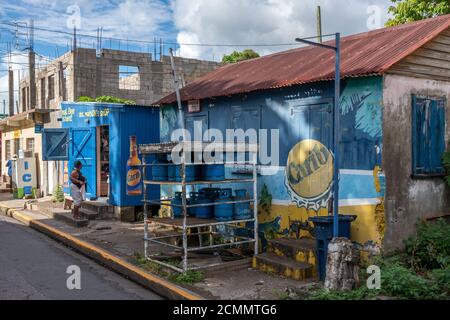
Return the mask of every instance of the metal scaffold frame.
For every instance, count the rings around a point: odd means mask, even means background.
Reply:
[[[259,250],[258,229],[257,161],[258,146],[254,144],[234,143],[226,143],[222,144],[201,142],[173,142],[155,144],[139,145],[139,152],[142,157],[143,192],[144,214],[144,251],[146,259],[153,262],[164,266],[178,272],[182,272],[216,266],[218,263],[193,267],[189,267],[188,260],[188,253],[210,249],[254,243],[254,255],[257,255]],[[238,179],[228,179],[217,181],[212,180],[192,181],[186,181],[186,166],[197,165],[201,163],[186,163],[183,150],[198,150],[206,145],[211,150],[218,152],[249,153],[251,160],[242,162],[237,161],[223,162],[225,166],[230,165],[249,165],[252,169],[252,178]],[[187,204],[187,186],[206,185],[210,186],[215,185],[231,184],[232,183],[253,183],[253,196],[248,199],[195,204]],[[240,203],[253,203],[253,218],[242,220],[219,221],[214,219],[203,219],[188,217],[187,213],[189,208]],[[181,181],[154,181],[147,178],[147,170],[153,166],[170,165],[172,164],[148,163],[146,157],[159,154],[170,154],[175,146],[182,153],[180,168]],[[225,243],[213,244],[213,236],[221,234],[214,231],[214,227],[226,225],[238,225],[253,222],[253,238],[234,235],[232,241]],[[181,186],[182,198],[181,205],[173,204],[171,199],[148,199],[147,186],[158,185]],[[181,251],[182,259],[182,268],[153,258],[156,256],[149,253],[149,242],[176,249]],[[149,205],[159,205],[168,206],[173,208],[177,207],[182,209],[182,218],[175,219],[172,211],[171,218],[149,217]],[[151,236],[148,227],[152,224],[173,228],[182,234],[164,236]],[[190,236],[199,236],[199,247],[188,247],[188,232],[197,227],[197,233],[189,233]],[[181,236],[182,246],[163,241]],[[203,245],[201,238],[204,235],[209,235],[209,245]],[[207,232],[202,232],[200,228],[208,227]]]

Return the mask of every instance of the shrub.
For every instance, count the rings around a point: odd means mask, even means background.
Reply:
[[[411,270],[398,264],[393,264],[382,267],[381,278],[381,289],[384,294],[391,296],[409,299],[431,299],[436,298],[437,288],[432,282],[416,274]]]
[[[112,103],[116,103],[128,105],[135,105],[136,103],[135,101],[131,100],[123,99],[111,96],[101,96],[96,98],[92,98],[87,96],[80,96],[77,100],[77,102],[95,102]]]
[[[434,280],[439,289],[442,293],[442,296],[447,299],[449,299],[450,291],[450,267],[448,267],[444,269],[437,269],[432,271],[431,274],[432,279]]]
[[[62,187],[58,185],[58,186],[55,187],[53,191],[53,201],[56,202],[64,202],[65,197],[64,196],[64,192]]]
[[[450,265],[450,225],[443,220],[441,219],[432,223],[427,223],[423,222],[418,225],[416,236],[412,237],[405,242],[405,250],[407,255],[409,256],[410,264],[415,270],[429,270],[441,268],[445,268]]]

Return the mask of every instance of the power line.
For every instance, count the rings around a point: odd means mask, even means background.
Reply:
[[[189,46],[212,47],[271,47],[294,46],[298,46],[299,44],[295,42],[289,43],[257,44],[229,44],[219,43],[215,44],[199,43],[168,42],[164,42],[164,44],[180,46],[182,45]],[[118,41],[122,41],[128,43],[141,43],[150,45],[154,45],[156,43],[154,41],[150,41],[137,39],[130,39],[111,37],[103,37],[102,35],[102,39],[109,40]],[[34,26],[34,30],[42,31],[73,36],[73,33],[61,30],[58,30]],[[93,38],[97,39],[97,36],[88,34],[82,34],[77,32],[77,36],[84,37]],[[17,25],[13,23],[4,22],[0,22],[0,24],[3,24],[16,27]],[[304,38],[305,39],[316,39],[317,35],[312,37]],[[23,28],[29,28],[28,26],[17,26]],[[332,36],[330,35],[323,35],[323,37]]]

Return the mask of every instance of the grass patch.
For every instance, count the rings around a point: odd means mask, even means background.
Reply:
[[[135,252],[133,256],[136,264],[140,267],[152,273],[157,274],[167,279],[176,283],[182,284],[186,284],[191,285],[204,280],[204,272],[190,270],[185,273],[170,272],[161,265],[151,261],[149,261],[143,256],[139,253]],[[180,265],[178,259],[169,259],[163,262],[176,266]]]
[[[191,285],[195,283],[203,281],[204,277],[204,273],[199,271],[189,270],[187,272],[183,273],[173,274],[169,279],[177,283],[183,284],[187,284]]]

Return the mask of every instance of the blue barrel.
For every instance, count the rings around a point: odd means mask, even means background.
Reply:
[[[211,203],[212,202],[220,196],[220,193],[221,189],[219,188],[203,188],[199,190],[199,193],[203,193],[204,194],[209,198],[211,199]]]
[[[202,175],[204,180],[209,181],[217,181],[224,180],[225,178],[225,168],[224,164],[211,164],[209,165],[203,165],[202,168]]]
[[[333,237],[333,216],[319,216],[310,218],[308,219],[314,223],[314,236],[316,240],[316,247],[318,259],[318,268],[319,278],[322,282],[325,278],[326,274],[326,266],[328,246],[329,243]],[[351,223],[355,220],[357,216],[353,215],[339,215],[339,232],[338,236],[341,237],[350,238]]]
[[[168,173],[168,181],[176,181],[176,165],[172,163],[170,164],[169,164],[167,169]]]
[[[228,221],[233,220],[233,204],[219,204],[221,205],[215,205],[214,212],[214,213],[216,220],[221,221]],[[219,198],[216,199],[215,202],[224,202],[233,201],[232,194],[232,189],[222,189],[220,193]]]
[[[162,159],[158,159],[153,162],[154,165],[150,168],[152,168],[152,179],[155,181],[167,181],[168,179],[168,166],[164,164],[168,164],[166,163],[168,162]],[[160,164],[162,165],[157,165]]]
[[[168,167],[168,180],[171,181],[181,182],[182,181],[181,170],[181,165],[171,164]],[[186,166],[186,182],[191,182],[196,180],[196,170],[195,166],[190,165],[192,166]]]
[[[195,216],[198,218],[206,219],[213,218],[214,216],[214,210],[213,206],[203,206],[199,207],[195,207]],[[211,203],[214,201],[204,192],[199,192],[195,202],[195,204],[206,204]]]
[[[188,200],[188,204],[191,205],[195,205],[198,197],[198,192],[190,192],[190,196]],[[192,217],[195,217],[196,215],[196,209],[198,208],[188,208],[187,211],[188,215]]]
[[[237,220],[243,220],[250,219],[251,217],[250,203],[238,203],[234,204],[234,218]],[[239,190],[235,190],[235,200],[239,201],[240,200],[247,200],[247,190],[243,189]]]
[[[199,180],[198,181],[202,180],[203,176],[202,178],[202,170],[203,166],[201,165],[196,165],[194,166],[195,170],[195,180]]]
[[[174,197],[171,202],[172,205],[182,205],[182,192],[176,192]],[[183,209],[180,207],[172,207],[172,210],[174,218],[179,218],[183,217]]]

